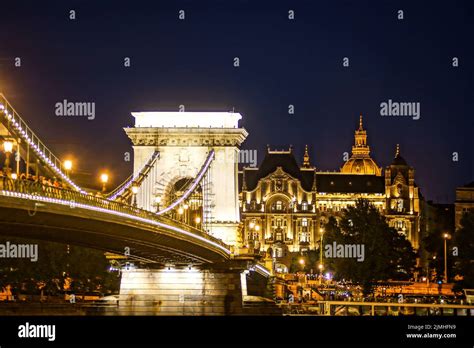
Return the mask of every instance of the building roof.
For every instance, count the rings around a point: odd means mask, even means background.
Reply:
[[[300,168],[291,150],[285,151],[272,151],[268,150],[259,168],[244,168],[244,173],[241,178],[243,182],[245,177],[245,185],[247,190],[254,190],[257,186],[259,180],[276,171],[279,166],[284,172],[299,180],[304,190],[311,191],[313,186],[315,175],[315,169]],[[366,193],[385,193],[384,181],[384,177],[375,175],[348,174],[316,172],[316,186],[318,192],[335,193],[340,193],[344,192],[351,193],[355,193],[359,192]]]
[[[400,155],[400,147],[398,143],[396,149],[396,154],[391,164],[392,165],[397,165],[406,166],[408,165],[404,158]]]
[[[301,182],[303,189],[310,191],[312,186],[314,174],[314,169],[301,169],[298,164],[291,149],[287,151],[274,151],[268,150],[259,168],[258,169],[248,168],[244,168],[245,184],[248,190],[252,190],[256,188],[259,180],[276,171],[278,167],[281,167],[284,172],[297,179]]]
[[[318,192],[333,193],[385,193],[385,186],[384,177],[375,175],[340,174],[322,173],[316,173],[316,184]]]

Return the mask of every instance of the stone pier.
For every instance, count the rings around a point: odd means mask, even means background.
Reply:
[[[123,270],[120,291],[120,298],[118,306],[119,315],[163,315],[172,316],[235,315],[242,314],[243,308],[241,280],[241,270],[223,270],[201,269],[193,267],[172,268],[166,267],[162,269],[139,269]]]

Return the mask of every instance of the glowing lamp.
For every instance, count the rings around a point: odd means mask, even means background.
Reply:
[[[7,153],[11,153],[13,149],[13,143],[10,141],[4,141],[3,145],[4,149],[5,152]]]

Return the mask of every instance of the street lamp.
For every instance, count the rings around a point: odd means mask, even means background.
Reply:
[[[155,199],[156,206],[157,208],[156,207],[157,212],[159,211],[159,207],[161,202],[161,196],[156,196]]]
[[[320,245],[320,285],[321,283],[322,274],[323,256],[323,243],[324,229],[322,228],[321,227],[319,231],[321,236],[320,241],[321,242]]]
[[[66,174],[69,178],[69,174],[72,168],[72,164],[73,165],[71,160],[65,160],[63,165],[66,172]]]
[[[9,168],[10,162],[10,156],[13,150],[13,143],[10,141],[4,141],[3,145],[6,157],[5,162],[5,171],[8,177],[10,174],[10,166]]]
[[[106,190],[106,185],[109,179],[109,178],[108,174],[104,173],[102,173],[100,177],[100,178],[102,185],[102,192],[105,192]]]
[[[138,186],[135,182],[132,186],[132,195],[133,193],[132,201],[132,205],[135,206],[137,205],[137,201],[136,196],[138,192]]]
[[[450,235],[448,233],[444,233],[443,235],[444,243],[444,275],[445,283],[448,283],[448,279],[447,262],[447,240],[450,239]]]
[[[319,270],[320,270],[319,285],[323,284],[322,283],[323,269],[324,267],[322,263],[321,262],[318,266]]]
[[[195,219],[196,229],[201,221],[201,219],[198,215]]]
[[[301,268],[304,269],[305,263],[305,262],[304,258],[300,258],[299,260],[299,264],[303,267]]]

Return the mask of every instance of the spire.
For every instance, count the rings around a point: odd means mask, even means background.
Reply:
[[[305,151],[303,159],[303,167],[307,168],[310,167],[310,160],[308,150],[308,145],[305,145]]]
[[[246,191],[247,190],[246,181],[245,172],[246,172],[245,168],[243,168],[242,175],[242,191]]]
[[[395,158],[400,157],[400,146],[398,143],[396,146],[396,151]]]
[[[370,152],[369,148],[367,144],[367,134],[366,130],[363,129],[363,117],[364,116],[360,115],[359,123],[359,127],[355,132],[354,136],[355,140],[354,145],[352,149],[352,154],[357,156],[360,155],[367,158]]]

